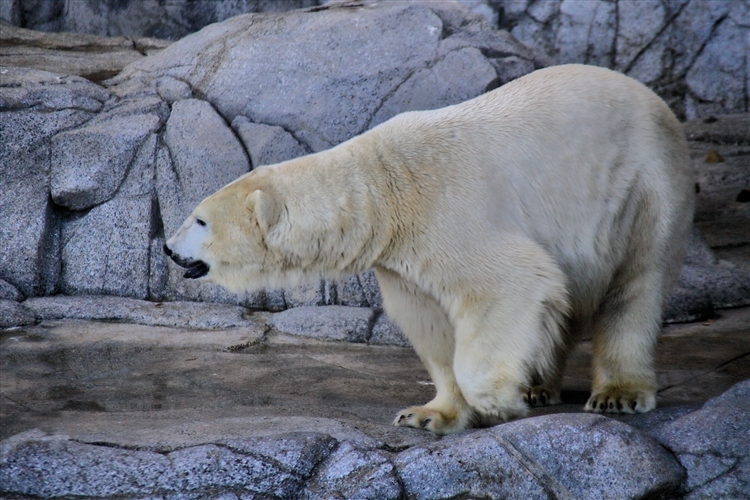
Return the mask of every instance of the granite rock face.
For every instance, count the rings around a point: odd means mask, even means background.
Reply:
[[[750,498],[750,424],[747,417],[750,413],[750,380],[736,385],[720,396],[707,402],[703,407],[682,417],[651,430],[650,434],[676,456],[688,473],[683,489],[686,498]]]
[[[237,296],[212,285],[185,280],[161,251],[165,240],[204,197],[258,165],[274,163],[331,147],[405,110],[441,107],[471,98],[545,64],[543,56],[450,4],[400,6],[329,6],[284,14],[243,15],[208,27],[174,44],[175,48],[150,55],[101,86],[80,78],[15,67],[2,68],[0,125],[6,138],[0,149],[0,187],[11,195],[0,199],[0,216],[12,223],[0,226],[0,234],[9,251],[0,254],[0,277],[28,297],[60,293],[79,295],[103,294],[154,300],[200,300],[273,310],[316,305],[366,306],[382,311],[382,302],[373,272],[286,290],[268,290]],[[40,40],[24,32],[15,38]],[[80,50],[93,42],[83,37]],[[75,48],[70,36],[66,48]]]
[[[728,1],[683,0],[667,2],[645,2],[634,0],[455,0],[492,26],[510,31],[520,41],[549,53],[556,63],[575,62],[603,66],[623,72],[649,85],[668,101],[679,115],[689,119],[717,114],[748,112],[748,68],[744,58],[750,49],[748,38],[750,6],[746,0]],[[50,0],[44,1],[1,0],[0,19],[17,26],[44,31],[68,31],[98,35],[178,39],[211,24],[236,15],[252,12],[284,11],[323,4],[322,0],[246,1],[218,0],[206,1],[173,0],[168,8],[159,3],[122,0],[116,6],[88,1]],[[153,41],[135,38],[135,47],[153,47]],[[10,50],[12,58],[29,60],[22,50]],[[117,58],[140,57],[135,50],[125,55],[118,46]],[[104,55],[113,62],[116,56]],[[503,65],[516,64],[506,60]]]
[[[0,254],[0,277],[16,287],[27,296],[49,294],[56,290],[60,276],[60,228],[57,215],[49,193],[52,154],[51,141],[57,133],[80,126],[93,119],[111,95],[106,90],[82,78],[55,74],[33,69],[19,68],[0,68],[0,132],[3,137],[0,148],[0,217],[4,222],[0,227],[0,238],[4,249]]]
[[[264,497],[317,499],[332,498],[392,499],[509,498],[529,499],[618,498],[676,498],[685,486],[685,470],[671,454],[650,437],[625,424],[597,415],[557,415],[533,418],[488,429],[471,431],[430,443],[417,444],[397,453],[365,447],[321,433],[301,432],[240,439],[236,438],[183,447],[164,454],[77,442],[63,435],[49,435],[37,430],[17,434],[0,443],[0,491],[16,495],[138,498],[143,496],[181,493],[188,496],[215,495],[260,495]],[[717,491],[741,493],[742,482]]]
[[[749,32],[750,4],[745,1],[723,2],[708,2],[700,0],[681,0],[674,2],[644,2],[625,0],[609,1],[605,0],[585,1],[568,0],[532,1],[499,0],[486,2],[497,9],[499,27],[508,30],[523,43],[544,49],[559,63],[577,62],[611,68],[633,77],[657,91],[679,115],[690,119],[718,114],[748,112],[748,69],[745,56],[750,49]]]
[[[12,224],[0,227],[8,251],[0,255],[0,277],[28,297],[53,294],[116,295],[138,299],[208,301],[276,311],[297,307],[329,305],[365,307],[382,312],[382,301],[373,271],[286,290],[269,289],[237,296],[210,284],[185,280],[161,251],[164,243],[201,199],[251,169],[331,147],[405,110],[435,108],[465,100],[546,64],[548,59],[460,8],[442,3],[383,5],[340,4],[301,11],[240,16],[204,28],[156,54],[140,58],[103,87],[83,79],[24,68],[3,68],[0,123],[12,140],[3,142],[0,184],[11,195],[0,200],[0,211]],[[748,203],[738,201],[750,187],[743,173],[747,134],[746,114],[714,119],[702,128],[691,121],[693,157],[698,174],[698,225],[711,247],[747,245]],[[688,265],[667,309],[666,321],[688,321],[711,316],[713,309],[750,303],[748,271],[716,259]],[[396,327],[384,317],[368,330],[371,343],[407,343]],[[571,6],[550,2],[528,6],[536,18],[548,20]]]
[[[0,19],[18,26],[40,31],[84,33],[103,36],[141,36],[177,40],[210,24],[225,20],[230,17],[251,12],[282,11],[320,5],[320,0],[253,0],[238,2],[234,0],[204,0],[192,1],[172,0],[168,2],[144,2],[140,0],[120,0],[116,3],[102,2],[95,0],[1,0],[0,5]]]

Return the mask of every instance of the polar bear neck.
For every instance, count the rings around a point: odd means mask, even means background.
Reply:
[[[269,233],[269,240],[281,247],[284,258],[283,267],[291,273],[303,273],[297,281],[308,281],[320,276],[337,276],[361,272],[372,267],[381,257],[388,247],[393,236],[395,223],[392,211],[382,209],[394,205],[393,197],[379,169],[377,158],[371,152],[372,142],[365,136],[361,136],[329,150],[295,159],[269,168],[273,173],[273,184],[284,205],[283,221]]]

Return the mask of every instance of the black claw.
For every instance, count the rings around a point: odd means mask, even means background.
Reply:
[[[412,413],[411,413],[407,415],[407,418],[411,418],[415,415]]]
[[[542,394],[541,397],[541,403],[542,405],[546,405],[547,403],[547,398],[546,394]]]
[[[604,410],[606,405],[605,402],[603,402],[599,404],[599,408],[600,410]]]
[[[614,402],[610,401],[609,404],[609,409],[614,409]]]
[[[400,422],[406,418],[404,415],[400,415],[399,418],[398,422],[399,421]]]
[[[421,424],[421,428],[425,429],[430,422],[431,422],[431,418],[426,418]]]
[[[617,410],[620,411],[621,411],[623,407],[622,403],[618,400],[617,403]]]
[[[535,406],[537,405],[537,398],[536,396],[532,396],[531,402],[532,400],[532,405]]]

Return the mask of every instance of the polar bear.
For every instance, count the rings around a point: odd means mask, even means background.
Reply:
[[[584,409],[595,412],[644,412],[654,408],[656,384],[653,360],[664,300],[680,271],[693,214],[693,175],[681,126],[664,102],[639,82],[607,69],[578,65],[566,65],[541,69],[464,103],[436,110],[404,113],[334,148],[249,172],[205,199],[165,245],[165,252],[193,278],[203,278],[238,292],[256,288],[288,286],[375,269],[387,314],[402,328],[433,379],[437,394],[431,402],[399,412],[394,423],[445,434],[525,415],[531,405],[558,403],[566,356],[577,338],[588,332],[593,338],[592,393]]]

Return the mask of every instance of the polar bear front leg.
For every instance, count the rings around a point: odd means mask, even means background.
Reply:
[[[437,390],[435,398],[423,406],[414,406],[400,411],[394,421],[394,425],[424,429],[440,434],[448,434],[475,426],[475,414],[468,406],[456,382],[452,367],[454,348],[454,332],[446,314],[434,299],[420,291],[416,286],[405,281],[396,274],[384,269],[376,268],[376,274],[382,293],[385,307],[388,314],[404,332],[427,369]]]

